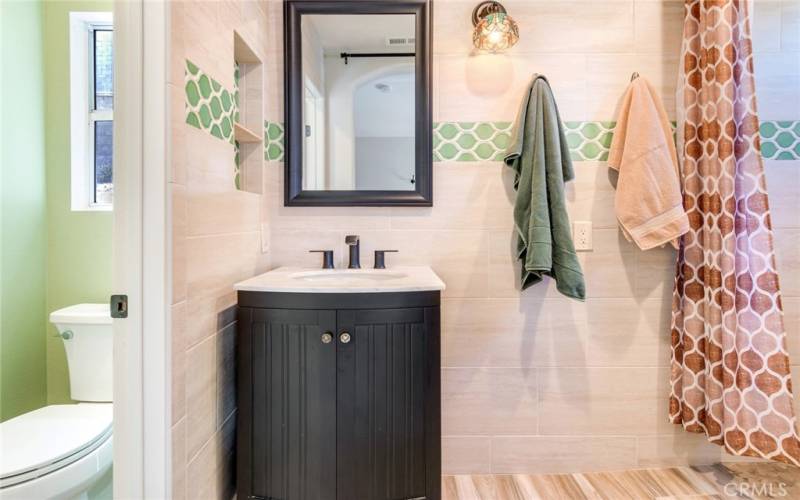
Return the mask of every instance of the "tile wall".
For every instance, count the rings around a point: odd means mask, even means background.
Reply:
[[[171,46],[169,89],[172,122],[170,143],[173,267],[172,278],[172,484],[174,499],[232,498],[235,487],[234,455],[235,437],[235,295],[231,284],[269,269],[268,254],[262,251],[262,227],[266,222],[261,195],[238,190],[235,183],[236,168],[231,119],[236,110],[235,100],[233,29],[237,30],[250,45],[263,55],[272,44],[266,8],[263,2],[232,0],[228,1],[170,1]]]
[[[505,55],[471,55],[471,1],[439,0],[434,1],[434,122],[457,127],[453,143],[467,128],[476,140],[450,154],[439,154],[434,165],[434,208],[288,208],[283,206],[283,124],[282,1],[224,1],[172,3],[172,97],[173,317],[173,483],[176,498],[227,498],[231,492],[235,401],[231,369],[235,336],[233,282],[279,265],[319,265],[312,248],[334,248],[338,267],[344,262],[344,234],[360,234],[366,265],[375,248],[397,248],[388,264],[427,264],[448,283],[443,302],[443,423],[444,471],[448,473],[524,472],[567,472],[717,461],[723,456],[718,448],[667,423],[669,299],[675,254],[669,248],[641,252],[626,242],[616,227],[612,190],[602,152],[620,98],[633,70],[648,77],[660,92],[673,119],[683,2],[679,0],[506,0],[504,4],[520,25],[521,42]],[[576,162],[576,179],[567,186],[570,219],[593,221],[594,250],[581,253],[589,297],[584,304],[563,298],[547,283],[522,292],[518,289],[512,225],[512,174],[484,144],[495,146],[515,115],[524,88],[533,73],[545,73],[551,82],[564,120],[577,130],[592,123],[594,144]],[[231,144],[185,123],[184,71],[187,58],[227,89],[233,88],[233,28],[264,53],[265,174],[263,196],[235,190]],[[770,159],[796,151],[796,122],[800,117],[800,0],[756,1],[755,40],[761,119],[776,124],[766,131],[777,145]],[[800,162],[797,158],[766,162],[790,343],[800,369]],[[793,143],[778,135],[793,130]],[[473,153],[466,162],[463,149]]]
[[[389,264],[430,264],[447,284],[443,307],[443,411],[444,471],[450,473],[525,472],[566,472],[716,461],[724,457],[718,448],[667,423],[669,344],[669,304],[675,255],[669,248],[642,252],[626,242],[617,228],[613,210],[614,193],[602,153],[621,96],[634,70],[649,78],[658,89],[673,120],[683,4],[681,0],[508,0],[503,3],[520,25],[521,42],[505,55],[471,55],[470,14],[475,2],[456,0],[434,1],[434,122],[468,130],[475,140],[453,148],[453,154],[439,154],[434,165],[434,204],[433,208],[286,208],[282,201],[283,163],[268,160],[262,211],[268,215],[271,265],[319,265],[316,255],[304,251],[313,248],[334,248],[338,265],[344,264],[344,234],[360,234],[366,265],[375,248],[397,248]],[[585,304],[562,298],[547,283],[520,293],[513,253],[512,177],[493,150],[477,147],[492,144],[515,116],[523,90],[534,72],[548,75],[564,119],[573,129],[592,124],[596,150],[581,144],[575,180],[567,187],[570,219],[593,221],[594,251],[581,253],[589,295]],[[756,66],[762,119],[793,130],[800,113],[800,2],[756,0],[755,25]],[[766,161],[790,341],[800,365],[800,162],[795,155],[794,160]],[[282,123],[281,1],[268,2],[273,44],[268,56],[265,120]],[[461,129],[444,142],[457,143]],[[469,161],[458,161],[467,152]]]

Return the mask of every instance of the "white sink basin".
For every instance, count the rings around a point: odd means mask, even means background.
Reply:
[[[386,270],[351,270],[346,270],[307,271],[295,273],[290,276],[293,279],[310,282],[323,281],[332,281],[345,280],[349,282],[358,280],[363,281],[384,281],[405,278],[409,275],[405,273]]]
[[[244,291],[314,293],[367,293],[444,290],[445,285],[428,266],[394,266],[389,269],[333,269],[329,270],[285,267],[276,269],[234,285],[235,290]]]

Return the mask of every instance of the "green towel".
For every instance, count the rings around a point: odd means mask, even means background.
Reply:
[[[564,183],[575,178],[568,146],[555,100],[546,78],[540,75],[535,75],[526,92],[512,134],[512,143],[506,152],[505,163],[516,172],[514,186],[517,193],[514,210],[514,220],[518,235],[517,249],[518,257],[522,262],[521,280],[523,290],[541,281],[543,274],[552,277],[556,282],[558,291],[569,297],[581,300],[585,299],[585,286],[582,271],[573,245],[570,222],[566,211]]]

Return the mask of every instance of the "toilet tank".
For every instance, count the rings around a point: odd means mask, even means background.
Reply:
[[[77,304],[50,313],[50,322],[55,325],[63,341],[67,358],[70,382],[71,398],[76,401],[97,402],[111,402],[113,398],[113,367],[112,363],[113,349],[112,321],[108,304]]]

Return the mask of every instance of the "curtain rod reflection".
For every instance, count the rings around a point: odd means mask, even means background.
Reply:
[[[353,53],[341,52],[340,57],[344,59],[345,64],[349,64],[348,63],[349,58],[369,58],[392,57],[413,57],[417,54],[413,53]]]

